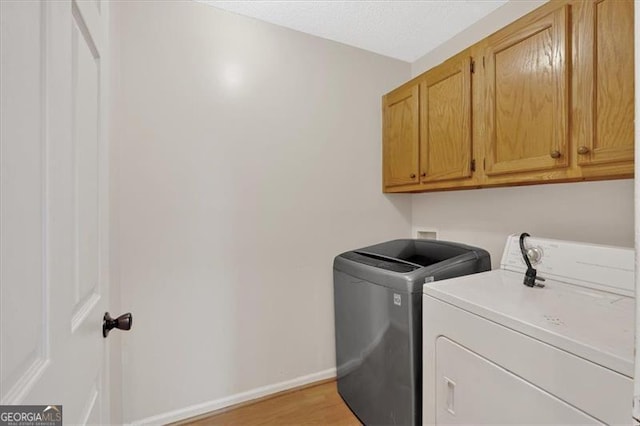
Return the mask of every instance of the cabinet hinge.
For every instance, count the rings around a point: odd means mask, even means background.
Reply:
[[[470,71],[471,73],[475,73],[475,61],[471,61],[470,66]]]
[[[477,160],[473,159],[472,158],[470,168],[472,172],[475,172],[476,170],[476,161]]]

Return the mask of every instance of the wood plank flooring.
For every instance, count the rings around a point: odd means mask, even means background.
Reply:
[[[328,382],[284,393],[273,397],[207,416],[180,423],[181,425],[196,426],[229,425],[331,425],[357,426],[362,425],[338,395],[336,381]]]

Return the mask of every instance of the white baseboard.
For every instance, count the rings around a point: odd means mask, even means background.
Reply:
[[[156,415],[131,422],[130,426],[166,424],[189,418],[255,399],[279,392],[336,376],[336,368],[332,368],[326,370],[278,383],[257,388],[215,400],[202,403]]]

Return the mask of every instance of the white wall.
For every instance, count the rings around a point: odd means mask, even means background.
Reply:
[[[485,248],[491,253],[493,266],[498,268],[507,235],[515,233],[527,232],[534,236],[633,247],[634,206],[633,180],[628,179],[617,181],[588,182],[486,189],[420,194],[413,196],[413,225],[416,230],[423,228],[438,230],[438,239],[458,241]]]
[[[507,234],[527,232],[533,235],[544,237],[633,247],[633,181],[628,180],[576,183],[417,194],[412,196],[412,224],[415,231],[422,229],[437,229],[439,239],[458,241],[483,247],[491,253],[493,266],[498,267]],[[516,1],[512,0],[412,64],[412,75],[416,76],[538,7],[547,1]]]
[[[411,198],[407,195],[386,196],[381,193],[381,95],[410,78],[409,64],[211,8],[196,2],[112,2],[114,71],[112,140],[114,153],[114,242],[117,246],[114,277],[121,285],[122,310],[134,313],[133,331],[122,335],[124,354],[124,420],[165,422],[218,407],[254,394],[237,394],[309,375],[308,380],[331,375],[335,367],[332,288],[332,259],[339,252],[383,240],[411,235]]]

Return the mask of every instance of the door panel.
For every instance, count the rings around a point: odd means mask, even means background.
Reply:
[[[0,175],[1,188],[0,199],[1,240],[0,247],[1,274],[0,301],[0,348],[12,348],[3,351],[0,360],[0,387],[3,401],[13,402],[34,385],[34,377],[41,375],[47,364],[48,342],[48,302],[46,224],[49,218],[46,213],[48,180],[42,163],[46,160],[47,146],[45,112],[41,106],[45,99],[43,52],[46,47],[43,42],[46,27],[44,4],[37,2],[27,2],[21,4],[1,2],[0,6],[1,16],[0,52],[2,64],[0,75],[1,99],[0,112],[1,116]],[[20,327],[9,327],[17,323]]]
[[[471,173],[471,80],[470,71],[471,60],[468,55],[462,54],[426,73],[421,92],[422,98],[422,114],[423,142],[420,149],[421,159],[421,181],[426,182],[469,177]]]
[[[76,236],[76,285],[74,313],[72,329],[75,329],[100,298],[99,279],[99,232],[98,221],[99,217],[98,180],[99,161],[98,153],[99,135],[100,95],[99,89],[100,79],[99,68],[100,64],[97,50],[78,8],[74,5],[73,10],[72,44],[73,138],[75,153],[75,214],[77,221]]]
[[[105,61],[103,53],[108,9],[103,6],[99,13],[96,2],[57,1],[1,2],[1,104],[2,124],[1,153],[1,249],[0,404],[62,404],[65,424],[109,423],[108,377],[105,340],[102,336],[102,318],[108,303],[107,154],[104,126]]]
[[[419,84],[403,87],[385,96],[383,108],[384,114],[383,158],[384,164],[383,170],[385,186],[394,186],[417,183],[418,179],[419,143]]]
[[[488,175],[568,167],[568,114],[569,66],[566,59],[569,52],[570,31],[568,5],[556,11],[527,26],[507,32],[499,39],[490,43],[486,56],[486,86],[487,90],[486,107],[486,126],[487,130],[486,171]]]
[[[629,0],[600,0],[581,3],[581,14],[576,60],[579,65],[576,69],[576,96],[584,107],[581,111],[575,111],[578,133],[578,165],[585,165],[632,161],[634,157],[634,35],[634,2]]]
[[[101,412],[101,400],[100,396],[102,391],[102,386],[100,385],[101,379],[99,377],[94,380],[94,384],[91,386],[86,398],[85,404],[83,408],[81,417],[80,424],[84,424],[93,425],[102,424],[100,420],[104,418]]]

